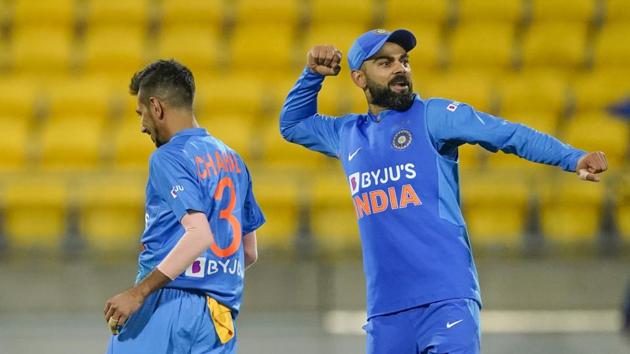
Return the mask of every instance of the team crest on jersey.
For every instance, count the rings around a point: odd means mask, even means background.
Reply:
[[[402,150],[406,149],[411,143],[413,138],[411,132],[407,130],[404,129],[399,131],[394,135],[392,142],[392,144],[395,149]]]

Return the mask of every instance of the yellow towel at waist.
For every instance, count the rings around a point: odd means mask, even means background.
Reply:
[[[232,317],[231,310],[227,307],[221,304],[211,297],[207,297],[207,301],[213,323],[214,323],[215,329],[222,344],[224,344],[231,340],[235,336],[234,323]]]

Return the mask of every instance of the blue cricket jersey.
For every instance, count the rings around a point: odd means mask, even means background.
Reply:
[[[363,258],[367,287],[367,312],[369,318],[447,299],[468,298],[481,302],[477,273],[459,200],[458,147],[465,143],[478,144],[493,152],[500,150],[537,162],[559,166],[568,171],[574,171],[577,161],[585,153],[537,131],[475,110],[466,104],[442,99],[421,99],[416,95],[412,106],[406,111],[385,110],[379,114],[350,114],[337,118],[317,114],[317,99],[324,77],[306,68],[286,99],[280,118],[280,131],[285,139],[341,160],[348,182],[357,217],[363,251]]]
[[[242,294],[244,275],[244,253],[241,241],[245,235],[259,228],[264,222],[264,217],[253,195],[251,178],[245,164],[237,153],[201,128],[193,128],[180,131],[167,143],[157,149],[150,158],[149,176],[146,188],[146,200],[145,229],[141,239],[144,248],[139,257],[139,269],[136,282],[140,281],[158,265],[174,247],[185,232],[180,220],[189,211],[205,212],[216,243],[195,261],[185,272],[169,283],[165,287],[199,290],[234,310],[239,311]]]

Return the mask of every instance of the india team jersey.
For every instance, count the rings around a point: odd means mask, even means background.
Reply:
[[[215,241],[211,248],[198,258],[185,272],[169,283],[165,287],[199,290],[236,311],[240,308],[245,268],[244,264],[243,237],[261,226],[264,222],[264,217],[254,198],[251,179],[248,170],[238,154],[200,127],[179,131],[168,143],[158,148],[150,158],[149,178],[146,189],[146,199],[145,230],[141,238],[143,249],[139,257],[139,270],[136,282],[140,281],[158,265],[175,246],[184,233],[180,220],[189,211],[202,212],[207,216]]]
[[[443,99],[422,100],[416,95],[412,107],[405,111],[386,110],[378,114],[350,114],[337,118],[318,115],[316,99],[323,80],[322,76],[306,69],[290,93],[281,112],[280,131],[287,140],[337,158],[342,162],[358,222],[363,251],[363,258],[367,287],[367,306],[368,318],[447,299],[470,298],[481,304],[481,297],[467,230],[460,207],[457,147],[465,143],[478,144],[493,152],[500,150],[516,154],[529,160],[559,166],[569,171],[574,171],[577,161],[584,153],[532,129],[475,110],[468,105]]]

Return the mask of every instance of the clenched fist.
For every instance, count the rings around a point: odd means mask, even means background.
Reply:
[[[318,73],[325,76],[336,76],[339,72],[341,68],[340,63],[342,58],[342,54],[338,49],[331,45],[316,45],[307,52],[307,65],[311,71]]]
[[[608,166],[606,155],[602,151],[598,152],[592,152],[585,155],[578,161],[576,168],[576,172],[580,178],[587,181],[598,182],[600,181],[600,177],[597,174],[601,173],[607,170]]]

